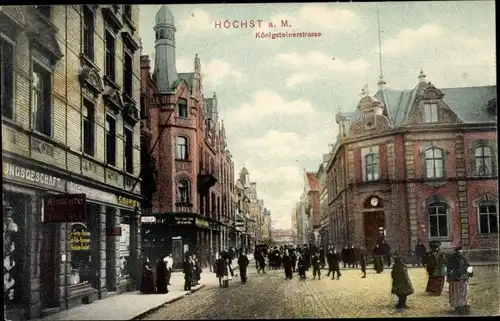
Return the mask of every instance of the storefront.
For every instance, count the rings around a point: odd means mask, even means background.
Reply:
[[[119,205],[119,189],[115,194],[108,191],[114,189],[102,184],[92,186],[85,178],[56,168],[49,169],[47,165],[28,159],[11,159],[3,156],[3,193],[4,225],[10,226],[13,231],[4,230],[4,240],[8,241],[10,250],[4,253],[4,261],[10,262],[4,270],[4,280],[8,280],[9,292],[6,306],[14,318],[19,314],[31,318],[38,318],[43,312],[47,314],[58,309],[64,309],[91,302],[107,296],[111,278],[106,270],[115,265],[107,257],[102,245],[108,247],[114,239],[107,239],[105,231],[109,213],[118,213],[118,218],[121,210],[130,210],[130,206]],[[44,223],[44,200],[48,195],[85,194],[86,219],[79,222]],[[132,209],[133,217],[139,217],[140,213]],[[136,237],[130,242],[138,242]],[[119,242],[118,235],[115,242]],[[115,282],[121,280],[116,277]]]
[[[142,243],[144,255],[149,257],[150,261],[155,261],[166,256],[171,253],[173,257],[174,264],[174,268],[181,268],[186,254],[192,255],[193,254],[197,255],[203,263],[207,258],[206,247],[212,221],[195,213],[178,213],[176,214],[145,216],[141,217],[142,231]]]

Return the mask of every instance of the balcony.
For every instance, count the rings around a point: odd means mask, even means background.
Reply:
[[[206,192],[217,183],[216,173],[212,172],[213,173],[208,173],[204,171],[202,171],[198,174],[197,183],[197,190],[200,192]]]
[[[193,204],[188,201],[186,202],[176,202],[175,204],[176,212],[183,213],[191,213],[192,211]]]

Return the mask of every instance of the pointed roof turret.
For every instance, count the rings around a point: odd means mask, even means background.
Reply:
[[[162,5],[155,17],[156,26],[157,25],[169,25],[174,26],[175,24],[175,20],[173,15],[167,5]]]

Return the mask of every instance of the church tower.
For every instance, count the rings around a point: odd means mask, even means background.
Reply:
[[[176,67],[175,42],[175,34],[176,30],[175,25],[174,16],[166,5],[162,5],[155,18],[155,23],[154,30],[156,35],[155,46],[155,64],[153,76],[161,92],[171,92],[171,86],[178,78]]]

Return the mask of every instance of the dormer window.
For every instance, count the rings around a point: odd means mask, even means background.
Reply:
[[[424,122],[427,123],[434,123],[438,122],[438,112],[437,103],[425,103],[424,106]]]
[[[188,108],[186,99],[179,99],[178,106],[178,116],[183,118],[187,118],[188,116]]]

